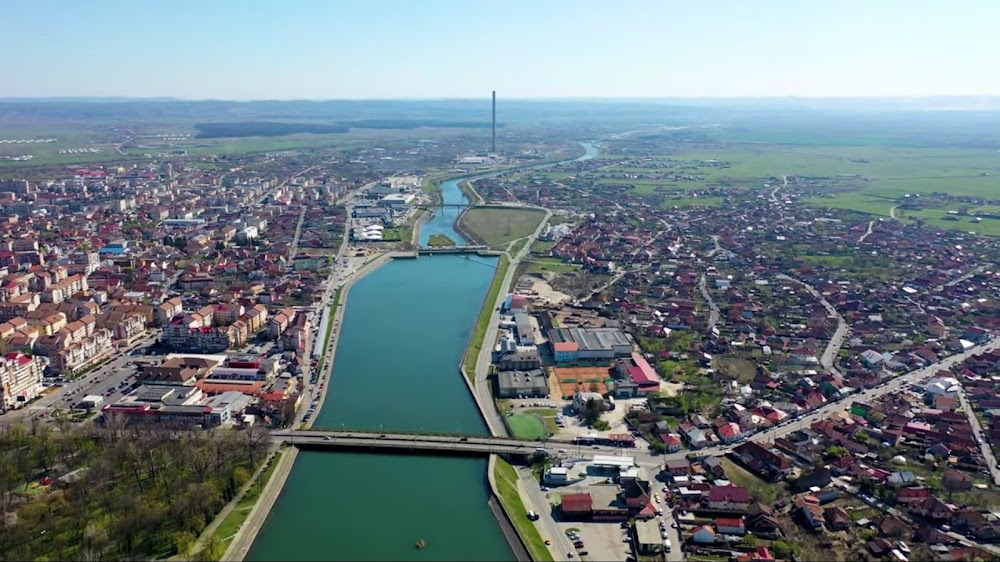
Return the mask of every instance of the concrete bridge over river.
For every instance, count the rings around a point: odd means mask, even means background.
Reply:
[[[496,454],[529,456],[541,450],[551,455],[574,456],[591,458],[596,455],[621,455],[633,457],[649,456],[648,452],[637,449],[590,445],[558,440],[537,441],[500,437],[408,433],[372,432],[345,430],[285,430],[272,433],[274,440],[305,448],[326,449],[384,449],[388,451],[411,452],[415,451],[439,454],[464,454],[483,455]]]

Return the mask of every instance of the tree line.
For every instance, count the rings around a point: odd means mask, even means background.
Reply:
[[[16,426],[0,428],[0,505],[3,517],[0,526],[0,560],[106,560],[161,559],[176,554],[188,555],[196,538],[227,502],[236,495],[267,455],[271,440],[267,429],[254,427],[241,431],[224,430],[201,432],[178,431],[163,427],[128,426],[120,419],[111,419],[103,426]]]

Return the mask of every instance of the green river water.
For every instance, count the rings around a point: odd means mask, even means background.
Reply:
[[[513,555],[487,505],[486,459],[303,451],[298,457],[281,494],[246,558],[251,560],[513,560]],[[349,293],[328,396],[314,426],[475,433],[488,431],[457,368],[496,267],[496,258],[439,256],[393,261],[354,284]],[[413,546],[421,538],[428,546],[420,551]]]
[[[350,289],[326,401],[313,425],[317,428],[343,428],[485,434],[489,432],[459,371],[459,365],[495,271],[496,258],[440,255],[393,261],[359,281]],[[249,561],[292,560],[511,560],[515,559],[488,506],[487,459],[445,457],[303,451],[298,457],[278,499],[245,559]],[[459,242],[465,239],[453,229],[457,209],[440,209],[421,228],[422,244],[434,233],[442,233]],[[468,204],[456,178],[441,184],[444,203]],[[586,152],[577,161],[593,158],[599,150],[592,143],[580,143]],[[427,542],[424,550],[414,548],[419,538]]]

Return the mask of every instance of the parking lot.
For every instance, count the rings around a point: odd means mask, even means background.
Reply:
[[[584,558],[591,560],[609,560],[622,561],[631,555],[630,545],[622,540],[626,536],[626,530],[622,529],[618,523],[612,522],[597,523],[587,522],[559,522],[559,526],[565,532],[571,529],[577,529],[581,540],[584,544],[584,550],[588,553]]]

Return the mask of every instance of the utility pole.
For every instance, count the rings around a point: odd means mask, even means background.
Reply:
[[[492,93],[492,135],[491,152],[495,154],[497,152],[496,137],[496,93],[495,89]]]

